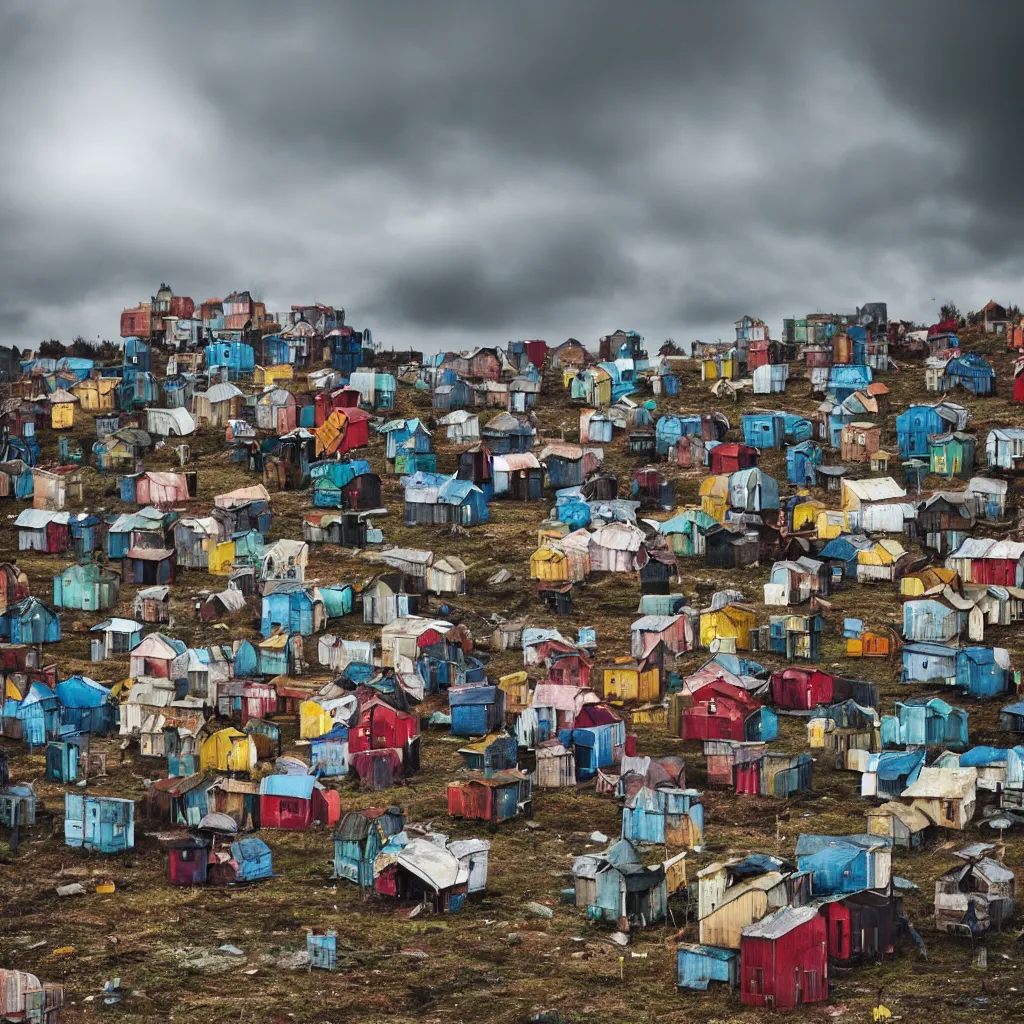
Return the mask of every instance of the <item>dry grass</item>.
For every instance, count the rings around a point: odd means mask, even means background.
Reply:
[[[67,849],[45,815],[12,862],[0,864],[0,961],[68,984],[67,1021],[90,1020],[99,1010],[99,988],[113,974],[134,994],[107,1014],[127,1022],[166,1015],[211,1021],[520,1021],[551,1008],[573,1021],[754,1021],[736,995],[675,993],[673,928],[656,928],[637,937],[620,973],[618,954],[576,909],[557,904],[573,856],[585,851],[590,831],[619,834],[615,804],[586,791],[538,794],[534,829],[516,821],[493,836],[488,893],[459,916],[407,918],[408,907],[397,907],[330,878],[332,846],[328,833],[266,833],[280,878],[252,889],[183,891],[167,886],[165,855],[140,821],[135,851],[108,859]],[[932,882],[960,837],[945,834],[913,854],[898,853],[896,871],[921,886],[907,900],[908,910],[929,946],[926,964],[910,949],[883,964],[833,972],[834,1003],[854,1019],[865,1020],[880,988],[887,1006],[906,1020],[1012,1019],[1019,948],[1010,934],[990,937],[988,973],[972,971],[970,950],[936,935],[929,920]],[[463,541],[441,540],[434,529],[403,527],[398,482],[389,478],[383,494],[391,514],[383,525],[388,542],[458,554],[469,563],[470,592],[450,614],[481,630],[480,616],[529,614],[532,623],[573,631],[583,624],[597,628],[601,664],[627,651],[639,590],[636,575],[595,577],[578,591],[574,616],[556,620],[537,603],[527,570],[547,504],[492,503],[492,519]],[[860,832],[865,812],[856,774],[836,771],[818,758],[813,793],[786,802],[707,791],[707,846],[695,864],[730,852],[758,849],[791,854],[799,832]],[[344,809],[400,801],[412,819],[433,819],[457,836],[487,834],[486,829],[446,819],[445,786],[459,765],[456,741],[433,731],[423,738],[423,769],[405,789],[370,795],[348,780],[339,784]],[[840,632],[844,614],[897,625],[898,605],[892,586],[852,586],[835,594],[821,663],[881,682],[884,706],[916,690],[900,685],[895,663],[846,660]],[[659,413],[721,408],[737,426],[741,411],[770,403],[805,414],[818,404],[805,382],[794,381],[785,396],[744,396],[737,405],[712,398],[688,366],[681,396],[659,399]],[[172,589],[175,634],[194,644],[258,634],[254,621],[233,625],[231,634],[191,620],[194,593],[223,587],[223,579],[190,572]],[[206,511],[215,494],[254,481],[225,458],[219,434],[190,438],[201,491],[191,511]],[[71,612],[64,616],[65,639],[52,652],[64,675],[79,669],[112,682],[127,673],[126,660],[89,665],[87,627],[100,617]],[[275,967],[278,956],[303,947],[306,928],[337,928],[340,954],[337,973],[296,973]],[[365,581],[376,567],[352,552],[327,546],[315,549],[309,574],[324,583]],[[756,604],[769,567],[726,573],[683,564],[683,590],[692,596],[698,584],[739,587]],[[43,781],[43,758],[2,740],[10,754],[13,777],[33,781],[58,830],[63,788]],[[110,742],[111,775],[101,790],[138,798],[161,766],[133,755],[122,765]],[[17,559],[43,597],[65,559],[17,554],[14,530],[0,533],[0,557]],[[644,729],[638,746],[649,754],[685,753],[689,784],[702,788],[706,779],[699,747]],[[555,393],[542,396],[536,419],[546,437],[576,439],[576,413]],[[925,394],[919,365],[885,377],[894,394],[884,447],[894,445],[894,413]],[[274,536],[299,537],[301,516],[310,508],[306,493],[274,494]],[[60,900],[53,891],[62,868],[71,878],[113,877],[118,892]],[[969,703],[972,741],[1005,744],[994,704]],[[970,402],[980,436],[990,423],[1021,423],[1019,410],[1003,398]],[[113,480],[87,470],[88,507],[122,511]],[[207,970],[183,965],[192,946],[206,951],[231,942],[246,953]],[[626,480],[635,463],[619,435],[606,451],[606,465]],[[397,413],[431,418],[429,395],[401,388]],[[694,501],[701,473],[671,469],[679,504]],[[1024,664],[1024,645],[1019,630],[994,630],[985,641],[1010,647],[1016,665]],[[784,716],[779,747],[792,751],[805,749],[803,724]],[[554,920],[534,922],[522,910],[529,898],[553,903]],[[522,666],[518,652],[495,652],[490,667],[494,676]],[[378,631],[352,618],[336,628],[345,636],[370,638]],[[458,454],[437,433],[439,469],[452,471]],[[515,573],[515,583],[489,590],[484,581],[500,565]],[[1007,863],[1024,864],[1024,840],[1007,835]],[[785,481],[783,453],[766,453],[763,468]],[[170,469],[177,458],[168,450],[154,453],[147,466]],[[1008,358],[987,340],[1004,383],[1008,387]],[[135,588],[126,585],[117,614],[130,615]],[[43,430],[44,459],[56,457],[57,438]],[[677,925],[695,937],[680,904],[673,907]],[[681,671],[694,669],[705,656],[693,653],[680,660]],[[375,467],[383,464],[383,447],[374,440],[368,454]],[[76,432],[87,452],[93,438],[84,424]],[[296,752],[294,725],[287,725],[287,747]],[[55,958],[51,951],[70,944],[75,953]],[[795,1016],[822,1018],[817,1008]]]

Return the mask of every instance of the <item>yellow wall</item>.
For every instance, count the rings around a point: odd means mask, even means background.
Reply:
[[[305,739],[317,738],[330,732],[335,723],[331,717],[318,702],[310,700],[302,702],[299,707],[300,725],[300,738]]]
[[[542,548],[531,557],[530,565],[532,578],[544,581],[563,582],[568,581],[569,573],[569,565],[568,560],[564,554],[549,548]]]
[[[749,649],[750,643],[750,631],[754,624],[754,619],[743,614],[737,621],[724,614],[720,610],[703,613],[700,618],[700,642],[702,647],[708,647],[714,639],[735,637],[737,649]]]
[[[51,408],[51,425],[53,429],[68,429],[72,428],[74,424],[75,408],[75,403],[69,402],[54,404]]]
[[[216,575],[230,575],[231,569],[235,554],[235,546],[234,541],[225,541],[212,546],[209,551],[208,567],[210,573]]]

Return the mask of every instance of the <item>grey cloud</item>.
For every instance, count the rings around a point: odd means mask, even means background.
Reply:
[[[636,328],[652,339],[724,336],[741,312],[769,318],[885,298],[895,314],[930,319],[936,294],[954,296],[965,308],[1008,293],[1023,268],[1016,246],[1024,221],[1018,169],[1021,158],[1014,48],[1024,16],[1018,4],[745,2],[708,4],[579,2],[481,4],[476,2],[272,3],[58,3],[10,3],[0,15],[0,129],[10,141],[0,159],[0,331],[5,342],[30,346],[43,336],[115,335],[119,310],[150,294],[161,279],[197,299],[257,283],[271,307],[310,298],[338,302],[386,344],[426,347],[531,336],[588,339],[617,326]]]

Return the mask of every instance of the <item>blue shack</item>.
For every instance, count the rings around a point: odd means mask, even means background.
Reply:
[[[787,478],[789,482],[798,486],[816,486],[816,477],[815,468],[822,463],[823,454],[820,446],[811,440],[806,440],[796,444],[789,446],[786,451]]]
[[[832,570],[833,585],[845,579],[856,579],[857,575],[858,556],[861,551],[870,549],[874,544],[865,536],[858,534],[842,534],[826,543],[817,555],[818,559],[828,562]]]
[[[55,608],[66,608],[93,611],[106,610],[117,604],[120,590],[120,576],[113,573],[103,571],[98,563],[74,564],[53,577],[54,603]]]
[[[912,405],[896,417],[896,424],[899,456],[905,460],[914,458],[929,459],[930,436],[962,429],[966,424],[966,417],[954,407],[940,403],[931,405]]]
[[[134,411],[144,409],[159,402],[160,392],[160,386],[157,378],[154,374],[147,372],[135,372],[125,378],[118,388],[118,400],[120,409],[126,411]]]
[[[503,412],[496,415],[481,427],[480,434],[483,443],[491,453],[504,455],[530,451],[534,438],[533,428],[527,424],[522,423],[508,412]]]
[[[1010,691],[1012,672],[1008,653],[1005,649],[980,646],[968,646],[959,650],[957,661],[957,686],[973,697],[983,699],[1001,695]]]
[[[98,543],[98,528],[102,522],[100,517],[84,513],[78,513],[70,517],[68,522],[71,538],[73,551],[79,556],[85,556],[102,547],[102,544]]]
[[[336,777],[348,774],[348,728],[340,723],[334,725],[328,733],[312,739],[310,752],[311,770],[317,777]]]
[[[679,946],[677,950],[677,988],[703,991],[707,990],[711,982],[721,983],[734,990],[738,985],[740,976],[740,954],[738,950],[688,943]]]
[[[501,730],[504,726],[505,712],[505,692],[498,686],[467,685],[451,687],[448,692],[449,705],[452,719],[451,734],[457,736],[480,736]]]
[[[332,367],[348,377],[363,364],[362,346],[362,332],[355,332],[350,329],[340,328],[339,333],[332,335]]]
[[[223,341],[217,340],[204,348],[206,366],[213,379],[222,368],[226,370],[228,379],[233,380],[244,374],[255,373],[255,354],[253,346],[239,341]]]
[[[485,736],[482,740],[469,744],[458,751],[468,770],[480,772],[490,772],[510,770],[518,768],[518,747],[516,737],[504,733]]]
[[[272,590],[263,594],[261,608],[261,635],[268,638],[277,626],[287,632],[297,633],[304,636],[310,636],[322,625],[323,605],[314,586],[298,581],[283,581],[279,583],[267,584]]]
[[[406,452],[427,454],[432,450],[430,433],[418,418],[411,419],[399,419],[388,422],[379,429],[385,435],[386,443],[385,455],[388,460],[393,462],[398,456],[401,448]]]
[[[3,705],[3,717],[16,719],[21,723],[22,739],[32,747],[44,744],[48,737],[56,735],[59,718],[59,703],[53,690],[44,683],[36,681],[31,683],[20,701],[9,696],[5,698]]]
[[[742,426],[744,442],[748,446],[761,449],[780,449],[784,446],[785,432],[785,416],[781,413],[771,412],[751,413],[742,415]]]
[[[58,783],[68,783],[77,781],[80,753],[81,749],[78,737],[69,736],[65,739],[51,741],[46,745],[45,752],[46,765],[45,776],[50,781]]]
[[[256,648],[250,640],[242,640],[235,651],[234,668],[235,678],[250,678],[258,675],[259,657]]]
[[[257,837],[252,836],[241,839],[230,844],[231,857],[238,865],[234,881],[245,883],[257,881],[273,877],[272,851],[266,843]]]
[[[861,786],[862,795],[898,800],[905,789],[917,781],[926,759],[926,748],[921,747],[905,751],[891,750],[869,755],[866,768],[862,775]]]
[[[117,726],[118,712],[109,689],[98,682],[81,674],[76,674],[57,683],[55,689],[58,706],[58,717],[62,726],[69,726],[78,732],[99,736],[109,735]]]
[[[704,810],[701,793],[696,790],[661,786],[652,789],[645,786],[624,801],[621,823],[621,838],[636,844],[666,845],[692,847],[700,844],[704,826]]]
[[[828,391],[834,395],[837,402],[841,403],[855,392],[865,390],[872,382],[873,377],[871,367],[867,365],[847,364],[835,364],[829,369]]]
[[[312,484],[313,506],[318,507],[340,508],[345,507],[343,489],[357,477],[371,473],[370,463],[364,459],[352,459],[343,461],[330,460],[312,463],[309,468],[309,474]]]
[[[61,627],[60,616],[56,611],[34,597],[30,596],[8,607],[0,616],[0,639],[16,644],[39,644],[60,642],[61,637]]]
[[[386,808],[372,808],[347,812],[341,818],[334,832],[333,877],[347,879],[354,882],[364,889],[373,889],[375,878],[374,862],[378,854],[388,840],[402,832],[405,825],[405,814],[397,805]]]
[[[962,387],[976,396],[990,396],[995,394],[995,373],[990,363],[976,353],[970,352],[949,359],[939,380],[941,392],[947,392],[958,386]]]
[[[583,855],[574,861],[572,871],[575,883],[575,901],[577,907],[585,907],[588,921],[605,921],[617,924],[625,918],[629,926],[650,925],[664,918],[667,904],[667,889],[664,866],[660,864],[650,867],[644,867],[632,843],[620,839],[604,852]]]
[[[347,584],[334,584],[318,588],[323,605],[323,612],[326,619],[339,618],[351,614],[354,608],[355,598],[354,588]]]
[[[479,525],[489,520],[489,510],[486,496],[482,489],[468,480],[461,480],[455,475],[450,476],[427,472],[416,472],[404,479],[404,507],[403,520],[406,525],[453,523],[463,526]]]
[[[930,642],[916,642],[906,644],[902,649],[902,665],[901,682],[932,683],[942,685],[955,686],[957,681],[957,668],[958,648],[946,644]]]
[[[559,730],[557,737],[564,747],[572,747],[575,759],[577,780],[582,781],[595,777],[599,769],[618,763],[625,743],[625,724],[621,720],[593,726]]]
[[[906,644],[902,649],[903,666],[901,682],[932,683],[957,687],[977,698],[993,697],[1008,692],[1010,685],[1011,670],[1008,653],[1004,649],[978,646],[956,647],[942,643],[917,642]]]
[[[123,375],[126,377],[135,372],[148,372],[152,370],[151,359],[151,346],[141,338],[132,336],[124,340],[123,358],[122,362],[124,370]]]
[[[134,822],[135,802],[128,799],[77,793],[66,793],[64,828],[66,846],[81,847],[103,853],[115,853],[134,848]]]
[[[796,850],[798,869],[812,874],[812,890],[815,896],[857,892],[867,889],[885,888],[890,884],[891,840],[885,837],[863,834],[845,836],[813,835],[799,835]]]
[[[883,747],[896,746],[941,746],[954,749],[962,749],[968,745],[968,711],[952,706],[939,698],[918,697],[895,702],[894,715],[881,717],[881,735]]]

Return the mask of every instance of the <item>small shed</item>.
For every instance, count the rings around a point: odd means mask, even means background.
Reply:
[[[81,847],[103,853],[114,853],[134,848],[134,818],[135,804],[132,800],[82,793],[65,793],[64,822],[65,844],[71,847]]]
[[[451,817],[485,821],[495,825],[522,815],[532,816],[532,797],[531,778],[528,773],[512,769],[485,773],[473,773],[467,777],[451,782],[448,787],[448,812]]]
[[[788,1008],[826,1001],[828,997],[828,960],[826,920],[812,906],[797,907],[785,907],[742,929],[740,950],[741,966],[741,1000],[746,1005],[775,1009]]]

